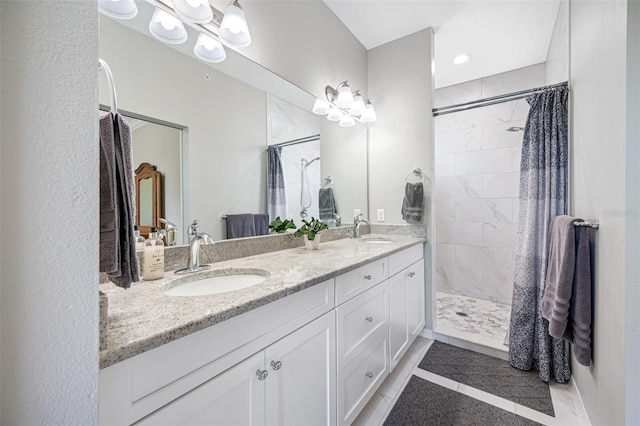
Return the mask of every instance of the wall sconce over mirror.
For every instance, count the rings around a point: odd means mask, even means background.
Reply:
[[[356,122],[367,123],[374,122],[377,118],[373,105],[369,99],[364,99],[359,90],[352,92],[348,84],[348,81],[344,81],[335,88],[328,85],[325,89],[325,94],[327,101],[316,99],[313,106],[312,110],[315,114],[322,115],[327,115],[328,121],[337,121],[341,127],[352,127]]]
[[[149,31],[156,39],[169,44],[180,44],[185,42],[188,37],[184,25],[188,25],[200,33],[195,44],[194,53],[202,61],[215,63],[225,61],[226,55],[223,44],[235,48],[250,46],[251,37],[244,12],[238,0],[232,0],[223,13],[210,5],[209,0],[146,0],[156,8],[149,24]],[[112,18],[121,19],[131,19],[136,17],[138,10],[134,0],[98,0],[98,8],[101,13]]]

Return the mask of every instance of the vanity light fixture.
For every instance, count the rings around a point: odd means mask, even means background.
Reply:
[[[467,62],[471,57],[471,55],[465,53],[461,53],[463,54],[460,54],[453,59],[453,63],[457,65],[459,65]]]
[[[200,33],[194,49],[194,54],[200,59],[206,62],[218,63],[224,61],[226,58],[226,52],[220,42],[203,33]]]
[[[220,62],[226,60],[226,54],[223,43],[235,48],[248,46],[251,42],[251,38],[243,9],[240,5],[238,0],[231,0],[224,13],[211,6],[208,0],[147,0],[155,9],[149,25],[149,31],[156,39],[169,44],[180,44],[186,41],[188,37],[185,24],[194,29],[199,33],[194,49],[195,56],[205,62]],[[110,17],[120,19],[130,19],[136,16],[138,10],[134,0],[98,0],[99,11]],[[330,112],[327,107],[323,114]]]
[[[152,35],[159,40],[169,44],[181,44],[187,40],[187,32],[182,22],[175,17],[161,9],[156,7],[154,11],[153,16],[149,24],[149,30]]]
[[[107,16],[118,19],[132,19],[137,15],[138,9],[134,0],[98,0],[98,7],[99,11]]]
[[[245,47],[251,44],[251,38],[243,9],[242,8],[237,0],[232,0],[225,10],[224,16],[220,25],[219,34],[224,43],[232,47]]]
[[[326,86],[325,91],[326,101],[319,99],[315,100],[312,110],[315,114],[323,115],[327,114],[327,119],[331,121],[338,121],[341,127],[351,127],[358,121],[362,123],[369,123],[375,121],[377,118],[373,105],[369,99],[365,100],[358,90],[352,93],[346,80],[338,85],[335,89],[330,86]]]

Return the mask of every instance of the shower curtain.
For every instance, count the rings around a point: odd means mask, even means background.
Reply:
[[[548,321],[543,318],[540,311],[540,304],[544,291],[549,243],[549,223],[554,216],[567,214],[568,190],[568,88],[566,83],[536,93],[527,98],[530,109],[524,132],[520,173],[520,206],[518,240],[515,258],[515,272],[509,338],[509,358],[511,366],[523,370],[537,369],[542,380],[546,382],[551,378],[562,384],[570,379],[569,352],[568,342],[550,337],[548,330]]]
[[[287,214],[287,207],[284,174],[282,164],[282,147],[269,146],[267,150],[267,190],[268,210],[269,220],[272,221],[277,217],[286,218]]]

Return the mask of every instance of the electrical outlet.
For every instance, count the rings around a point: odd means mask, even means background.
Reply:
[[[354,217],[358,216],[358,215],[362,214],[361,209],[354,209]]]
[[[384,222],[385,218],[384,213],[384,209],[377,209],[377,221],[380,222]]]

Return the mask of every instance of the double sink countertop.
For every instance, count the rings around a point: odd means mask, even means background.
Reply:
[[[174,280],[185,277],[185,275],[175,275],[173,271],[165,272],[163,279],[134,283],[126,291],[110,283],[100,284],[100,290],[108,296],[107,348],[100,352],[100,368],[104,368],[216,324],[302,290],[368,263],[417,244],[425,242],[425,238],[402,235],[380,235],[370,234],[360,239],[345,238],[319,244],[319,250],[308,250],[303,247],[281,250],[268,253],[213,263],[210,270],[193,274],[193,278],[211,276],[213,271],[225,270],[230,273],[250,269],[267,271],[269,275],[265,281],[247,288],[214,295],[192,296],[170,296],[164,294]],[[364,241],[376,237],[392,240],[383,244]]]

